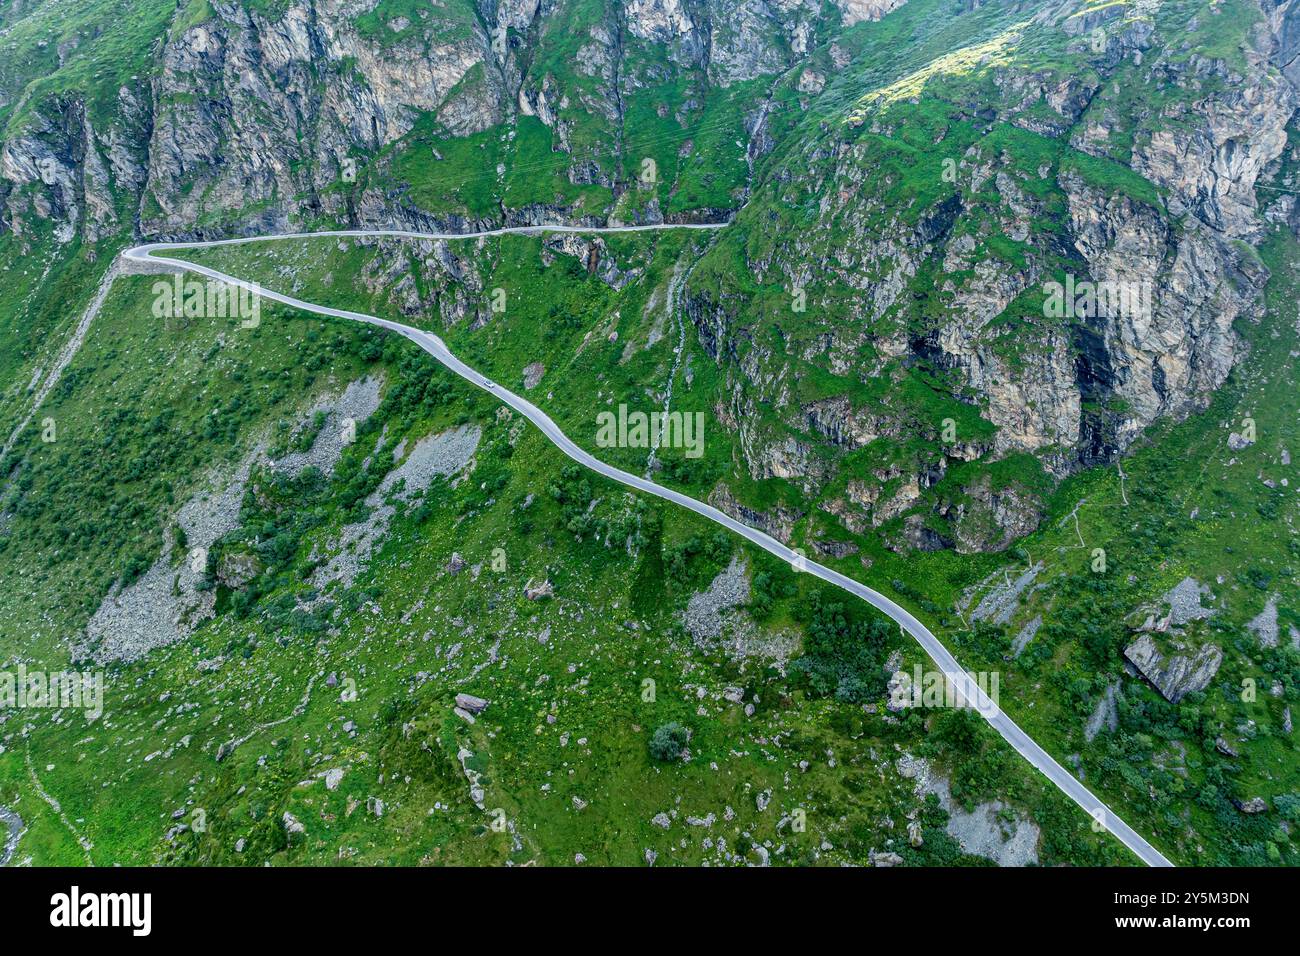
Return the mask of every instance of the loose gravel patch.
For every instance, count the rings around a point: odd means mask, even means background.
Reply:
[[[1001,625],[1008,623],[1019,608],[1021,595],[1033,582],[1044,566],[1039,562],[1028,569],[1012,581],[1003,580],[994,586],[979,603],[971,614],[972,620],[976,621],[988,619],[993,623]]]
[[[327,474],[333,471],[347,442],[344,424],[348,418],[359,425],[378,409],[382,380],[372,376],[351,382],[340,395],[316,402],[299,423],[299,430],[308,426],[319,412],[325,412],[325,421],[308,451],[291,453],[274,462],[267,461],[265,444],[259,443],[232,471],[212,471],[202,483],[202,488],[180,507],[175,520],[185,534],[187,553],[174,556],[171,541],[148,571],[124,590],[114,586],[88,623],[83,641],[75,650],[76,656],[101,663],[137,660],[155,648],[166,646],[185,638],[199,623],[215,615],[215,590],[199,588],[205,576],[206,553],[222,536],[238,528],[241,507],[253,468],[262,463],[295,475],[311,465]]]
[[[378,488],[365,501],[371,511],[365,520],[345,525],[329,550],[334,553],[313,574],[313,586],[320,589],[335,582],[350,586],[387,535],[392,518],[396,515],[396,502],[408,505],[423,495],[435,477],[446,477],[459,473],[470,465],[481,438],[481,430],[476,426],[463,426],[454,430],[426,437],[417,442],[405,460],[386,475]]]
[[[1118,730],[1118,716],[1117,697],[1120,685],[1119,680],[1109,685],[1086,724],[1084,732],[1085,740],[1091,743],[1103,728],[1113,733]]]
[[[536,387],[542,379],[546,370],[545,366],[539,362],[534,362],[523,368],[523,382],[525,390],[530,390]]]
[[[210,473],[204,487],[178,509],[177,522],[185,533],[188,551],[173,561],[171,541],[145,575],[123,590],[115,585],[87,624],[84,643],[76,656],[90,656],[98,663],[136,660],[155,648],[169,645],[185,637],[198,623],[215,615],[215,590],[199,590],[207,564],[206,551],[222,536],[238,527],[240,509],[252,467],[265,453],[261,444],[240,461],[233,474],[223,477],[220,472]]]
[[[683,616],[683,624],[697,644],[709,645],[723,635],[724,625],[723,613],[748,602],[750,597],[750,583],[745,562],[740,557],[734,557],[728,567],[715,578],[707,590],[694,594],[689,600]]]
[[[1018,657],[1032,640],[1043,623],[1042,615],[1037,615],[1025,624],[1014,640],[1012,646],[1013,657]]]
[[[7,831],[4,842],[0,849],[0,867],[8,865],[16,851],[19,839],[24,830],[24,825],[20,815],[6,807],[0,807],[0,823],[6,827]]]
[[[968,813],[952,798],[948,780],[932,771],[926,760],[905,754],[897,761],[897,767],[902,776],[915,780],[915,792],[919,797],[933,792],[949,816],[946,831],[962,847],[963,852],[992,860],[1000,866],[1015,867],[1037,864],[1037,852],[1040,830],[1036,824],[1021,817],[998,800],[979,804]]]
[[[1261,646],[1268,648],[1276,647],[1279,643],[1278,600],[1277,595],[1272,595],[1259,615],[1247,623],[1246,627],[1259,639]]]

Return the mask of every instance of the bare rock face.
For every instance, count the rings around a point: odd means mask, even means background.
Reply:
[[[1264,168],[1280,155],[1286,143],[1285,127],[1297,105],[1297,91],[1290,81],[1270,66],[1265,56],[1256,51],[1247,51],[1244,75],[1235,73],[1220,61],[1193,59],[1192,74],[1176,81],[1188,88],[1201,82],[1214,92],[1182,101],[1172,108],[1179,127],[1154,130],[1148,143],[1135,149],[1132,167],[1148,179],[1168,189],[1173,196],[1170,207],[1174,215],[1190,213],[1216,231],[1233,238],[1257,238],[1261,232],[1253,186]]]
[[[1300,9],[1290,0],[1262,0],[1260,7],[1267,18],[1270,60],[1293,85],[1300,85],[1300,63],[1296,62],[1300,54]]]
[[[688,12],[688,4],[680,0],[629,0],[626,9],[629,32],[639,38],[666,44],[689,40],[699,43],[699,33]]]
[[[1277,647],[1279,642],[1278,603],[1278,595],[1271,595],[1260,614],[1245,625],[1260,641],[1261,646],[1268,648]]]
[[[911,514],[904,519],[900,536],[892,538],[886,544],[893,550],[915,550],[925,552],[932,552],[950,549],[953,545],[952,539],[928,523],[924,515],[918,514]]]
[[[1036,497],[1015,484],[994,490],[989,476],[985,475],[971,485],[963,487],[964,496],[955,503],[941,503],[939,513],[952,525],[955,551],[965,554],[1005,550],[1016,540],[1036,530],[1043,516],[1044,504]]]
[[[1189,576],[1183,579],[1154,603],[1141,606],[1129,615],[1128,621],[1136,630],[1162,632],[1172,631],[1177,634],[1190,623],[1209,617],[1214,613],[1214,609],[1203,605],[1203,601],[1214,599],[1210,589]]]
[[[114,108],[94,127],[82,90],[33,102],[25,128],[0,147],[0,219],[20,232],[32,216],[55,221],[59,238],[66,242],[79,230],[92,243],[136,219],[144,234],[194,234],[196,221],[240,218],[248,226],[284,226],[309,208],[321,211],[320,193],[345,179],[348,158],[372,153],[408,132],[421,113],[434,112],[443,128],[458,136],[480,131],[501,118],[503,95],[491,86],[497,73],[483,69],[489,42],[483,32],[465,32],[431,6],[416,24],[389,23],[391,35],[378,39],[358,29],[356,4],[295,0],[273,19],[238,3],[213,3],[208,19],[164,35],[158,41],[161,70],[152,83],[120,88]],[[340,207],[342,201],[326,195],[323,205]],[[238,212],[262,204],[264,213]]]
[[[36,218],[54,221],[56,241],[67,244],[79,233],[91,244],[112,233],[119,225],[108,164],[101,152],[105,145],[93,126],[82,101],[69,96],[52,99],[47,111],[35,112],[27,128],[0,145],[0,222],[6,221],[17,235],[29,230],[29,219]]]
[[[844,25],[851,26],[863,21],[877,21],[886,14],[903,5],[907,0],[835,0],[835,5],[840,9]]]
[[[1088,264],[1088,272],[1135,289],[1150,289],[1150,302],[1141,308],[1098,316],[1093,351],[1094,385],[1110,390],[1130,407],[1127,418],[1116,425],[1115,446],[1124,449],[1140,429],[1161,416],[1180,417],[1204,405],[1210,394],[1222,384],[1242,350],[1232,322],[1253,312],[1257,295],[1267,276],[1251,257],[1244,257],[1225,235],[1196,220],[1189,221],[1179,237],[1156,209],[1123,197],[1109,197],[1074,177],[1066,179],[1074,244]]]
[[[816,504],[857,534],[905,516],[889,533],[904,546],[933,547],[942,538],[961,551],[999,550],[1037,526],[1033,501],[935,502],[926,475],[951,461],[1033,455],[1055,479],[1120,456],[1150,423],[1203,410],[1244,352],[1233,326],[1257,319],[1267,271],[1246,244],[1263,234],[1254,188],[1284,149],[1285,129],[1300,99],[1291,84],[1300,30],[1288,4],[1265,4],[1272,20],[1237,66],[1199,56],[1169,58],[1165,23],[1123,15],[1124,8],[1042,9],[1038,18],[1086,44],[1093,28],[1105,27],[1106,55],[1088,75],[1015,59],[987,70],[998,96],[964,117],[1027,129],[1097,159],[1099,166],[1069,162],[1029,169],[1009,151],[945,143],[946,130],[937,131],[934,154],[949,163],[954,189],[924,206],[876,167],[881,150],[873,137],[896,139],[907,124],[907,106],[891,110],[886,92],[848,118],[848,130],[808,136],[767,184],[774,203],[816,194],[807,218],[754,251],[733,248],[759,283],[791,289],[814,283],[834,291],[811,296],[797,321],[777,323],[789,343],[784,352],[754,327],[763,322],[733,290],[688,282],[686,304],[705,349],[727,370],[732,413],[751,475],[789,479],[811,497],[834,485],[840,459],[859,449],[875,450],[913,477],[918,491],[893,515],[878,505],[885,493],[856,476]],[[849,399],[854,387],[919,366],[956,377],[955,395],[978,407],[991,432],[938,442],[936,421],[917,420],[903,402],[865,406]],[[1132,309],[1107,303],[1077,315],[1035,314],[1038,294],[1062,275],[1136,291],[1142,302]],[[844,392],[799,405],[795,367],[804,361],[846,381]],[[900,439],[922,437],[942,446],[942,463],[892,453]],[[1161,95],[1160,108],[1133,107],[1120,66]],[[878,14],[885,4],[841,2],[845,21]],[[781,418],[779,437],[768,436],[751,412],[767,407]],[[950,534],[911,516],[935,508],[956,526]],[[995,234],[1018,244],[1015,258],[991,254],[987,240]],[[737,216],[760,231],[769,208],[751,205]],[[816,75],[799,76],[796,88],[809,95],[820,86]],[[975,514],[993,510],[996,526]],[[1104,162],[1116,175],[1096,175]]]
[[[155,40],[161,70],[151,80],[123,85],[110,109],[87,105],[104,92],[75,88],[31,103],[19,128],[0,145],[0,225],[23,232],[34,218],[52,220],[63,243],[79,232],[91,243],[135,222],[145,235],[280,229],[325,214],[379,225],[434,226],[388,180],[389,158],[379,154],[427,117],[440,135],[468,136],[515,117],[535,117],[554,132],[557,153],[574,155],[566,174],[573,184],[616,188],[618,173],[574,151],[575,127],[599,116],[619,136],[627,94],[665,81],[665,68],[705,80],[682,107],[681,123],[689,125],[711,86],[725,86],[783,73],[839,26],[812,0],[637,0],[601,3],[570,25],[571,8],[529,0],[506,0],[485,6],[467,23],[462,9],[434,3],[386,18],[372,0],[297,0],[271,5],[222,0],[196,18],[192,8],[181,9]],[[901,0],[851,0],[847,20],[877,19]],[[581,42],[566,69],[556,69],[550,52],[574,30]],[[373,163],[375,183],[348,197],[338,184],[358,181],[357,168]],[[519,218],[555,218],[544,208],[538,216],[518,209]],[[437,225],[465,225],[455,213]],[[745,133],[758,137],[762,123]]]
[[[158,117],[153,131],[143,209],[157,211],[141,223],[148,231],[187,231],[206,208],[234,209],[283,196],[321,190],[343,179],[345,157],[378,149],[405,134],[423,111],[439,112],[448,126],[463,135],[488,127],[498,116],[488,103],[467,111],[470,91],[457,89],[473,67],[483,64],[487,50],[486,36],[439,29],[437,22],[402,31],[382,44],[358,32],[349,10],[337,5],[294,2],[277,21],[238,7],[215,6],[213,19],[190,28],[167,44],[155,95]],[[463,101],[453,102],[453,90]]]
[[[62,243],[101,240],[130,228],[148,237],[268,231],[329,219],[427,229],[488,225],[486,216],[521,223],[622,213],[545,201],[482,213],[424,211],[393,167],[420,122],[439,136],[465,137],[526,116],[543,123],[568,182],[623,193],[628,183],[580,147],[593,122],[621,143],[636,93],[682,78],[687,101],[658,115],[688,128],[716,90],[788,74],[805,110],[819,97],[837,121],[810,126],[765,171],[752,161],[774,145],[767,103],[742,117],[752,181],[709,215],[737,215],[737,233],[765,238],[715,252],[768,289],[822,288],[778,335],[760,334],[754,297],[695,276],[685,279],[680,297],[702,347],[724,370],[718,421],[735,432],[751,478],[785,480],[854,534],[884,527],[899,546],[998,551],[1036,526],[1039,507],[1023,489],[967,487],[941,500],[934,490],[952,463],[1032,455],[1054,479],[1123,454],[1147,425],[1203,409],[1243,354],[1234,326],[1257,317],[1266,270],[1246,244],[1260,240],[1268,218],[1300,220],[1296,204],[1263,216],[1254,198],[1285,149],[1287,125],[1300,102],[1300,18],[1295,3],[1261,0],[1262,20],[1239,57],[1214,58],[1175,48],[1161,14],[1130,16],[1121,4],[1080,10],[1040,5],[1007,36],[1005,53],[980,59],[981,92],[953,122],[1037,134],[1057,159],[1029,169],[1019,151],[936,132],[930,159],[952,163],[950,183],[923,199],[880,168],[876,138],[901,142],[910,126],[885,89],[852,106],[840,102],[831,78],[855,69],[850,42],[825,44],[841,28],[894,15],[902,0],[717,0],[601,1],[569,25],[569,8],[530,0],[482,4],[472,22],[435,3],[390,16],[370,0],[294,0],[267,6],[219,0],[203,18],[181,17],[157,40],[159,72],[94,105],[77,90],[32,101],[0,145],[0,230],[28,235],[44,219]],[[1060,318],[1040,312],[1036,299],[1065,270],[1080,279],[1149,289],[1147,307]],[[905,370],[921,368],[989,427],[942,438],[941,413],[900,400]],[[1033,54],[1042,29],[1082,47],[1101,26],[1107,46],[1086,71],[1045,65]],[[472,315],[478,277],[443,247],[427,253],[458,284],[438,301],[446,322]],[[600,241],[558,235],[547,246],[576,255],[614,289],[630,282]],[[398,276],[393,302],[410,315],[429,310],[414,279]],[[788,535],[787,515],[760,513],[732,500],[731,508]],[[844,459],[865,450],[869,473],[837,485]],[[682,215],[652,199],[632,213],[641,222]],[[553,43],[567,30],[575,32],[571,63],[556,67]],[[807,214],[791,229],[773,211],[796,206]],[[880,401],[863,401],[860,387],[882,381]],[[535,387],[543,372],[536,362],[526,370],[525,387]],[[1106,176],[1090,176],[1080,158],[1106,166]],[[973,0],[942,15],[970,15]],[[823,384],[808,392],[808,366]]]
[[[837,397],[808,403],[802,408],[807,426],[836,445],[850,450],[864,447],[879,438],[887,424],[868,410],[854,408],[847,397]]]
[[[858,553],[860,549],[858,545],[847,541],[825,540],[814,540],[812,544],[813,549],[817,556],[841,559]]]
[[[802,516],[800,512],[780,506],[766,512],[750,508],[739,503],[725,484],[720,482],[709,495],[708,502],[734,519],[759,530],[785,543],[789,543],[795,522]]]
[[[1125,649],[1124,654],[1130,663],[1159,690],[1162,695],[1172,703],[1176,703],[1189,693],[1200,691],[1208,687],[1218,670],[1223,658],[1222,650],[1216,645],[1208,643],[1191,653],[1167,655],[1161,652],[1151,634],[1144,634]]]

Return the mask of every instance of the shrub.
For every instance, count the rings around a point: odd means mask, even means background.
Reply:
[[[663,762],[672,762],[681,759],[689,741],[690,733],[688,729],[678,722],[670,722],[659,727],[655,730],[650,740],[649,747],[651,755],[654,759]]]
[[[843,703],[861,703],[884,689],[883,652],[891,630],[884,619],[876,617],[866,620],[851,616],[841,603],[824,604],[815,596],[804,642],[804,654],[793,662],[793,671],[804,676],[812,692],[818,696],[834,696]]]

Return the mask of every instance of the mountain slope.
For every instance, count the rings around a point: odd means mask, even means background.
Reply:
[[[106,276],[119,249],[136,241],[355,226],[458,230],[529,222],[730,222],[720,232],[506,238],[459,242],[299,240],[202,252],[218,268],[315,301],[390,315],[435,330],[475,367],[527,393],[586,448],[728,511],[909,605],[973,668],[1001,673],[1005,709],[1179,863],[1294,862],[1294,562],[1294,496],[1295,30],[1291,4],[1255,3],[716,2],[189,2],[7,2],[0,5],[0,435],[0,576],[0,661],[53,669],[73,659],[109,672],[106,717],[0,711],[0,800],[30,824],[21,852],[37,862],[331,862],[646,862],[648,848],[665,861],[956,861],[962,829],[996,800],[1040,830],[1030,842],[1040,863],[1126,860],[983,729],[948,711],[886,710],[888,676],[919,653],[812,585],[664,507],[574,473],[535,435],[396,340],[268,307],[252,326],[233,315],[164,316],[156,275]],[[620,409],[703,415],[701,451],[603,446],[596,415]],[[1202,686],[1175,694],[1136,648],[1149,638],[1163,660],[1220,658]],[[1213,614],[1168,632],[1161,598],[1191,576]],[[689,762],[658,764],[648,752],[653,730],[671,722],[691,730]],[[721,633],[692,631],[701,604],[734,589]],[[461,691],[492,701],[472,725],[451,709]],[[895,749],[928,758],[941,795]],[[920,846],[884,823],[917,822]]]

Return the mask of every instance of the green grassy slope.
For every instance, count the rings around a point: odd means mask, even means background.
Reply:
[[[564,470],[563,459],[532,430],[517,431],[484,394],[458,383],[394,337],[274,312],[255,331],[198,323],[160,338],[143,319],[150,279],[122,279],[51,411],[75,421],[94,404],[189,409],[164,426],[179,455],[154,441],[155,429],[109,418],[113,440],[90,441],[73,425],[44,462],[32,452],[33,490],[59,477],[67,507],[103,499],[82,517],[96,547],[59,547],[57,518],[20,509],[0,560],[7,580],[53,569],[37,596],[4,593],[1,631],[30,664],[60,662],[60,638],[84,620],[106,567],[134,541],[159,542],[169,501],[179,501],[198,462],[228,460],[324,380],[381,371],[388,383],[384,403],[324,488],[282,489],[287,516],[320,515],[269,577],[251,608],[222,591],[219,616],[183,643],[109,672],[106,712],[99,722],[33,711],[25,735],[6,734],[0,760],[0,793],[31,827],[20,851],[38,863],[114,862],[329,863],[573,862],[640,863],[652,848],[663,862],[696,862],[717,855],[720,836],[739,860],[757,861],[753,845],[769,842],[776,862],[858,860],[889,845],[916,863],[961,861],[936,809],[923,811],[925,844],[915,851],[881,829],[881,818],[920,807],[903,777],[876,769],[900,747],[956,769],[972,744],[970,727],[941,732],[953,715],[894,719],[817,696],[801,681],[768,667],[694,649],[677,622],[685,600],[724,566],[736,546],[686,514]],[[312,548],[343,521],[361,464],[378,438],[383,448],[467,421],[485,429],[470,481],[436,484],[426,506],[398,515],[392,536],[355,586],[329,596],[341,615],[329,624],[284,612],[303,591]],[[956,788],[972,800],[996,794],[1028,808],[1047,831],[1043,860],[1125,860],[1122,851],[1088,831],[1086,820],[975,727],[974,745],[989,754]],[[690,762],[654,765],[646,749],[649,732],[673,720],[692,729]],[[772,627],[806,623],[812,582],[801,581],[766,612]],[[472,727],[450,713],[450,697],[470,691],[494,702]],[[462,749],[484,792],[485,809],[504,811],[504,833],[473,803],[460,762]],[[114,398],[114,384],[155,368],[151,393]],[[557,597],[537,604],[522,597],[525,582],[546,577]],[[756,705],[752,717],[719,694],[734,684]],[[140,460],[151,464],[146,482],[109,480]],[[363,305],[366,296],[339,282],[332,293],[337,304]],[[804,833],[777,824],[797,808],[808,814]],[[248,499],[246,521],[276,507],[264,498]],[[453,550],[481,571],[445,571]],[[649,822],[656,813],[680,813],[668,833]],[[286,811],[305,824],[305,837],[285,831]],[[326,788],[321,773],[344,769],[336,790]],[[60,802],[66,822],[42,801],[40,790]],[[748,555],[754,568],[778,573],[761,554]],[[711,814],[710,826],[688,827],[684,817]],[[166,837],[177,822],[205,827]],[[248,739],[218,762],[224,743]],[[773,805],[760,812],[757,797],[768,790]],[[212,417],[206,435],[186,432]]]

